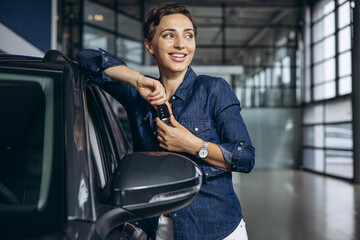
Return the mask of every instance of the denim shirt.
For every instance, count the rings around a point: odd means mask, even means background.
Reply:
[[[242,215],[240,203],[234,191],[232,181],[231,171],[247,173],[251,171],[255,162],[255,150],[252,144],[244,122],[240,114],[241,109],[239,101],[227,82],[221,78],[202,75],[198,77],[193,70],[189,67],[183,81],[170,99],[173,109],[173,114],[176,120],[196,136],[204,140],[219,145],[225,159],[230,164],[230,169],[223,169],[212,165],[192,155],[183,153],[199,165],[203,171],[203,182],[198,196],[187,206],[170,214],[173,224],[174,239],[207,239],[222,239],[231,233],[241,221]],[[126,108],[134,143],[134,151],[161,151],[157,137],[157,126],[155,122],[157,115],[155,109],[139,95],[135,88],[127,84],[110,79],[104,72],[106,68],[119,65],[126,65],[123,61],[112,56],[103,49],[98,50],[83,50],[78,54],[77,59],[80,65],[87,73],[90,79],[120,102]],[[158,218],[147,219],[150,226],[147,231],[150,237],[155,240]]]

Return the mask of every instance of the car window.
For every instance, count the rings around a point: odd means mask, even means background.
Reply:
[[[108,94],[101,90],[97,88],[100,97],[103,103],[106,113],[108,119],[112,130],[111,132],[116,142],[117,152],[118,150],[119,155],[119,159],[120,159],[126,154],[130,147],[129,144],[127,137],[127,133],[126,135],[122,127],[123,123],[122,122],[120,126],[119,124],[119,120],[121,120],[115,115],[111,105],[108,99],[112,99],[112,97]],[[125,121],[127,124],[127,119],[126,117]],[[115,105],[118,106],[120,105]]]
[[[108,128],[103,107],[93,87],[88,86],[86,90],[87,104],[89,116],[88,120],[90,140],[93,154],[94,165],[96,169],[98,175],[99,187],[104,188],[107,182],[112,174],[115,170],[117,165],[117,156],[111,141],[111,134]]]
[[[33,206],[40,209],[44,206],[49,190],[53,151],[54,119],[54,81],[51,77],[14,74],[0,74],[0,183],[3,191],[0,191],[0,203],[22,206]]]
[[[106,183],[105,173],[104,162],[101,155],[100,150],[99,141],[91,116],[89,118],[89,133],[91,149],[94,163],[98,174],[98,179],[100,187],[100,188],[104,188]]]
[[[120,123],[119,127],[121,132],[123,133],[122,136],[124,140],[126,139],[127,141],[123,141],[123,145],[128,145],[128,149],[132,150],[132,138],[131,131],[125,108],[114,98],[109,94],[104,91],[102,91],[109,103],[109,105],[112,109],[114,114],[112,114],[118,123]]]

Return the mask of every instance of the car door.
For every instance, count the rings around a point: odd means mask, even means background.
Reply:
[[[128,146],[126,141],[123,137],[123,134],[117,123],[113,121],[109,122],[109,114],[111,118],[112,110],[102,98],[100,94],[102,94],[98,87],[92,84],[88,84],[86,90],[87,108],[88,106],[89,117],[88,121],[90,142],[91,147],[90,148],[95,172],[98,189],[97,189],[101,196],[100,199],[101,199],[100,203],[106,204],[111,193],[107,189],[110,185],[112,175],[116,169],[118,160],[122,158],[128,152]]]
[[[88,113],[88,123],[91,157],[95,181],[97,181],[96,194],[96,207],[97,214],[96,227],[101,239],[127,239],[122,227],[125,222],[156,216],[164,212],[175,210],[188,204],[194,199],[200,188],[202,175],[199,168],[190,160],[181,156],[164,152],[134,153],[129,153],[129,147],[124,133],[110,106],[108,101],[103,92],[97,86],[90,83],[86,89],[86,98]],[[182,169],[180,174],[179,169]]]
[[[64,155],[63,93],[61,71],[40,70],[35,66],[19,63],[13,67],[0,66],[0,184],[0,188],[0,239],[22,238],[53,234],[61,229],[66,222],[65,209],[65,191],[64,180],[65,176]],[[2,197],[11,197],[10,201],[1,201]],[[7,194],[1,193],[5,188]]]

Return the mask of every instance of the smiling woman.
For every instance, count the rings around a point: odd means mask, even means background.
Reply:
[[[189,65],[192,60],[196,48],[195,39],[195,34],[193,25],[189,18],[182,14],[171,14],[163,17],[160,23],[157,27],[151,42],[149,39],[145,39],[145,45],[149,53],[153,55],[158,65],[162,78],[162,82],[174,81],[173,77],[175,72],[178,74],[178,81],[183,79]],[[171,91],[167,95],[172,96]]]
[[[194,18],[182,4],[176,3],[165,3],[150,11],[144,23],[144,43],[148,52],[152,54],[157,63],[160,74],[160,79],[145,77],[135,70],[128,68],[122,60],[112,56],[104,50],[83,50],[78,55],[78,61],[88,74],[90,79],[115,98],[125,107],[131,126],[134,147],[134,151],[149,151],[162,150],[180,153],[190,158],[199,165],[205,175],[198,195],[191,204],[177,211],[157,217],[141,221],[139,227],[143,229],[151,239],[161,240],[182,239],[247,239],[247,235],[239,201],[233,189],[231,171],[249,173],[254,166],[255,151],[240,113],[240,103],[227,82],[221,78],[203,75],[198,77],[190,66],[196,47],[197,28]],[[164,103],[168,104],[170,115],[170,124],[166,124],[157,117],[156,107]]]

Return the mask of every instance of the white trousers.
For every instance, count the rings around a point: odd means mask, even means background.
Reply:
[[[158,224],[158,228],[156,234],[156,240],[173,240],[173,224],[171,218],[161,215],[159,218]]]
[[[164,217],[162,214],[159,219],[157,232],[156,235],[156,240],[173,240],[173,225],[171,219],[172,218]],[[248,240],[247,232],[246,230],[245,223],[242,218],[240,223],[236,228],[230,235],[223,239],[224,240]]]
[[[242,218],[240,223],[237,227],[230,235],[223,239],[226,240],[248,240],[247,232],[246,230],[245,223]]]

